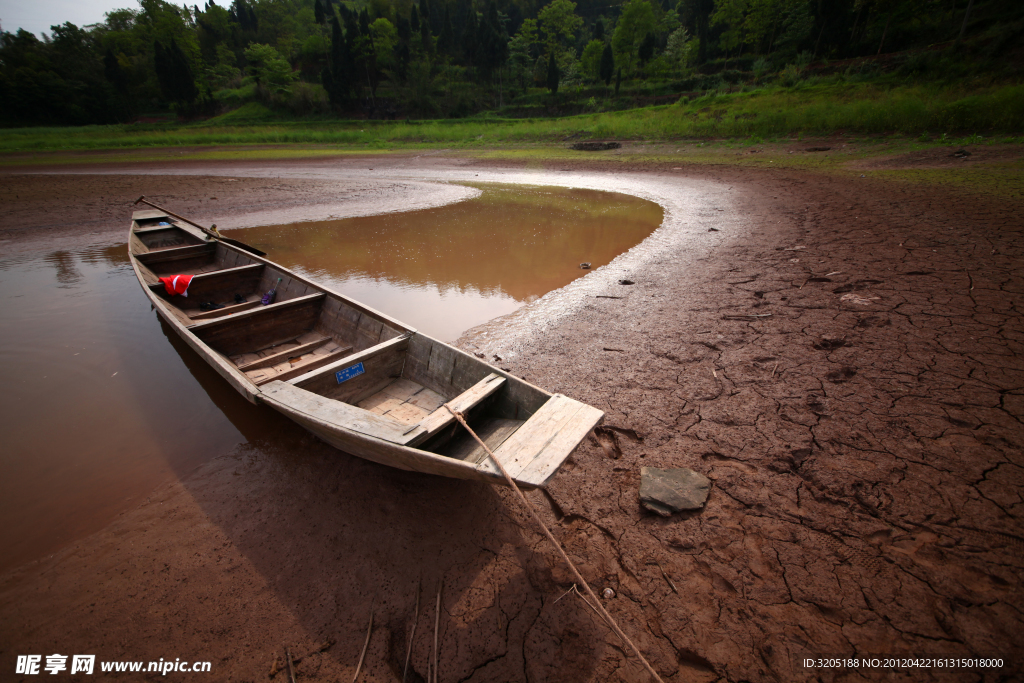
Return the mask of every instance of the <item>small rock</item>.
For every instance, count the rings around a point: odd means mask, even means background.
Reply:
[[[971,155],[972,153],[962,148],[960,148],[949,156],[958,158],[963,159]]]
[[[631,285],[635,284],[635,282],[631,280],[627,279],[622,279],[618,281],[620,285]]]
[[[582,269],[590,269],[591,267],[591,263],[589,262],[582,262],[584,263],[580,263],[579,267]]]
[[[602,597],[606,599],[610,599],[614,598],[616,594],[613,589],[609,588],[605,588],[602,593]]]
[[[675,512],[702,509],[708,497],[711,483],[708,478],[692,470],[685,468],[664,469],[643,467],[641,473],[640,499],[643,506],[649,510],[666,517]]]
[[[570,149],[581,151],[603,151],[621,148],[621,144],[613,141],[587,141],[585,142],[577,142],[570,146]]]

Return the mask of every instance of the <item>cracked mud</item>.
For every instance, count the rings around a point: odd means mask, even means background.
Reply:
[[[1024,350],[1021,206],[905,184],[841,180],[794,171],[694,167],[672,174],[636,167],[632,181],[668,184],[698,180],[732,188],[729,210],[681,224],[695,233],[717,228],[711,246],[666,242],[656,258],[628,263],[628,273],[612,272],[603,290],[542,329],[525,314],[509,322],[516,339],[464,338],[464,346],[496,352],[517,376],[605,409],[609,428],[584,444],[545,490],[528,494],[597,592],[614,589],[606,605],[667,681],[861,680],[856,675],[804,670],[803,656],[925,655],[1003,657],[1006,668],[988,673],[942,670],[863,674],[868,680],[1008,680],[1019,673],[1023,648],[1024,485]],[[0,635],[5,663],[17,652],[93,652],[106,659],[211,658],[218,680],[267,680],[288,648],[299,657],[298,680],[334,680],[354,673],[373,602],[376,617],[362,680],[400,680],[419,582],[423,581],[409,680],[425,680],[433,641],[434,597],[443,581],[439,677],[443,681],[641,681],[645,673],[570,587],[570,575],[505,490],[399,472],[340,455],[281,419],[281,441],[249,444],[154,492],[149,501],[91,538],[0,577]],[[705,510],[663,518],[642,510],[637,495],[641,467],[691,467],[714,482]],[[451,177],[502,169],[453,160]],[[561,168],[604,177],[600,164]]]

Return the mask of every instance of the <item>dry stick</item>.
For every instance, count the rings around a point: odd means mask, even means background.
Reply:
[[[291,656],[287,647],[285,649],[285,655],[289,677],[291,683],[296,683],[296,681],[293,669]]]
[[[417,584],[416,602],[414,616],[414,621],[409,639],[403,672],[402,682],[405,683],[414,640],[416,627],[418,622],[418,616],[420,604],[421,583],[422,579]]]
[[[439,583],[435,611],[435,623],[433,649],[433,669],[434,683],[437,683],[438,671],[438,638],[440,614],[441,599],[443,584],[443,580]]]
[[[516,493],[520,501],[543,531],[546,536],[561,556],[576,578],[584,587],[603,617],[619,638],[628,644],[657,683],[664,683],[663,679],[656,672],[637,647],[619,627],[613,618],[604,607],[590,586],[580,573],[543,521],[499,460],[491,450],[469,426],[462,415],[451,408],[449,404],[445,402],[444,406],[481,446],[488,454],[501,472],[508,484]]]
[[[370,640],[373,626],[374,614],[374,606],[372,601],[371,603],[370,616],[368,629],[363,649],[360,656],[352,682],[353,683],[357,680],[361,670]]]
[[[655,564],[657,565],[663,576],[674,593],[678,594],[678,590],[665,570],[659,562],[655,559]]]

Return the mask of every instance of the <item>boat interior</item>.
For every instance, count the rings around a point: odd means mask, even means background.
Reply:
[[[320,288],[273,263],[223,243],[206,240],[183,228],[165,225],[170,219],[160,212],[137,212],[130,248],[144,282],[181,324],[267,394],[285,400],[312,405],[304,391],[329,400],[332,418],[345,426],[392,442],[473,463],[482,462],[487,454],[443,406],[445,402],[462,414],[492,450],[507,442],[536,411],[557,412],[550,420],[568,420],[566,406],[552,405],[551,395],[515,378],[494,372],[490,366],[342,296]],[[194,275],[185,296],[169,296],[159,276]],[[275,302],[263,306],[261,295],[276,287]]]

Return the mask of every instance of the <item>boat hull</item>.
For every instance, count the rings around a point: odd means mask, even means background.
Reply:
[[[337,449],[374,462],[404,470],[493,483],[506,483],[490,455],[458,424],[448,408],[462,413],[520,487],[543,487],[604,414],[574,399],[552,394],[261,257],[215,239],[157,210],[134,212],[128,247],[135,274],[158,314],[206,362],[249,401],[275,409]],[[187,298],[170,294],[159,280],[172,274],[191,276]],[[263,305],[259,295],[274,286],[277,300]]]

